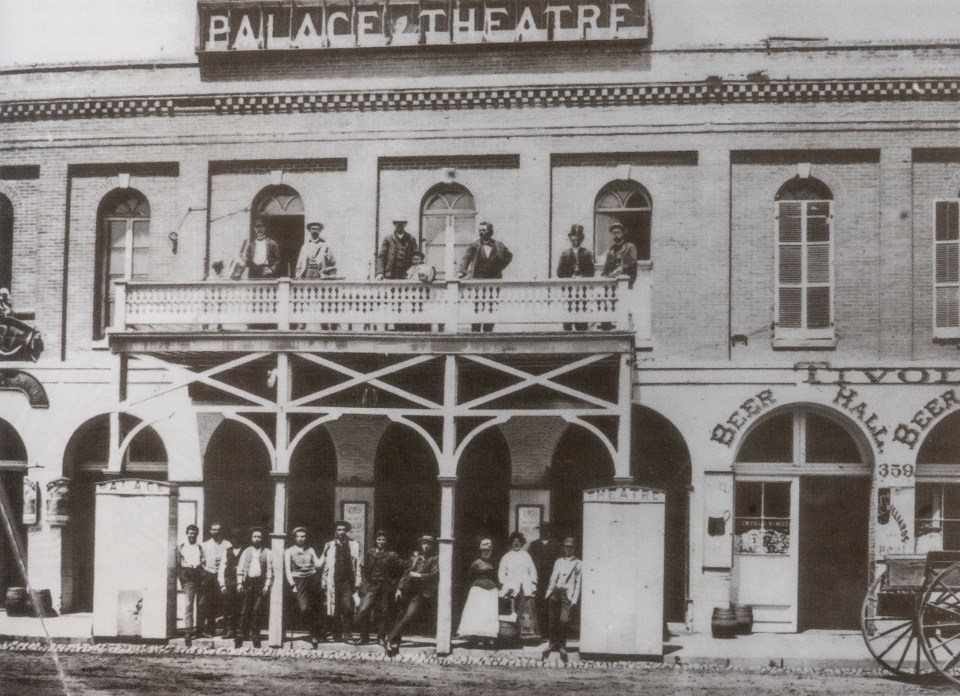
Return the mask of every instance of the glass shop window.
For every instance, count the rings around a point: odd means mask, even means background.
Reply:
[[[916,506],[915,529],[918,553],[934,550],[960,550],[960,484],[948,483],[918,483],[916,487]]]
[[[735,507],[736,515],[734,527],[735,549],[738,554],[765,555],[788,555],[790,551],[791,523],[791,482],[737,481],[735,488]]]

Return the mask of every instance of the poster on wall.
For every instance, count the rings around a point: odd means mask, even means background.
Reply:
[[[917,517],[919,527],[916,532],[916,552],[923,552],[942,549],[942,539],[938,533],[934,533],[935,539],[928,537],[922,520],[923,514],[915,515],[915,488],[911,486],[882,486],[877,489],[877,517],[875,529],[876,549],[876,558],[880,559],[889,554],[914,553],[914,541],[913,526]],[[921,543],[921,535],[925,539]]]
[[[342,503],[342,519],[351,525],[350,538],[358,542],[360,546],[360,554],[363,555],[364,551],[366,535],[366,516],[367,504],[364,502],[345,502]]]
[[[47,496],[46,501],[47,511],[47,523],[51,526],[63,526],[67,524],[69,520],[69,488],[70,480],[66,478],[60,478],[47,483]]]
[[[533,541],[540,538],[540,533],[543,517],[543,505],[516,505],[516,530],[523,535],[527,541]]]
[[[710,569],[730,569],[732,565],[733,533],[733,472],[705,472],[704,481],[704,536],[703,567]]]
[[[39,523],[39,503],[40,499],[39,484],[35,481],[26,477],[23,480],[23,505],[22,524],[26,526],[31,526]]]

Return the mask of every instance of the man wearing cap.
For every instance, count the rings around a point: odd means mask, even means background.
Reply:
[[[394,596],[399,578],[402,572],[401,562],[397,554],[387,548],[388,537],[385,531],[377,530],[375,540],[376,546],[366,552],[362,568],[363,584],[361,588],[361,601],[357,617],[359,633],[358,645],[368,644],[370,616],[375,617],[378,629],[378,642],[384,645],[387,624],[391,620],[394,606]]]
[[[306,545],[307,531],[305,527],[299,526],[293,530],[294,544],[285,550],[284,555],[285,578],[296,600],[297,606],[308,627],[310,643],[316,648],[320,639],[322,622],[322,611],[319,588],[318,568],[320,560],[313,548]]]
[[[337,270],[335,258],[330,247],[322,237],[323,223],[312,221],[305,226],[310,235],[301,248],[294,277],[306,279],[329,279],[336,276]]]
[[[431,535],[422,535],[419,540],[420,548],[414,552],[408,568],[401,579],[395,596],[401,607],[400,617],[386,638],[384,648],[387,656],[397,655],[403,631],[421,612],[425,611],[434,596],[438,582],[439,570],[437,555],[437,540]]]
[[[186,541],[180,544],[178,548],[177,559],[178,574],[185,599],[184,625],[185,629],[185,644],[190,647],[194,631],[195,605],[201,585],[204,562],[204,554],[203,547],[198,542],[199,529],[197,525],[191,524],[186,527]]]
[[[606,254],[602,275],[606,277],[615,277],[626,275],[629,279],[629,286],[632,287],[637,275],[637,250],[635,245],[625,240],[625,229],[623,224],[617,222],[610,226],[609,230],[613,236],[613,242]]]
[[[576,540],[568,536],[563,541],[563,556],[556,560],[545,595],[548,602],[550,618],[549,637],[549,645],[543,652],[543,659],[547,659],[550,653],[555,650],[559,651],[561,659],[565,664],[568,660],[566,646],[568,629],[573,617],[573,612],[580,599],[582,584],[582,562],[575,556]]]
[[[557,278],[586,277],[593,277],[595,273],[595,263],[593,253],[581,246],[584,239],[584,227],[579,224],[573,224],[570,229],[568,237],[571,246],[562,252],[559,259],[556,272]],[[588,309],[581,300],[572,299],[567,303],[570,311],[584,312]],[[563,328],[568,331],[574,329],[582,331],[588,329],[588,325],[585,321],[576,323],[564,323]]]
[[[393,220],[394,230],[392,234],[386,236],[381,244],[376,260],[376,280],[398,280],[407,278],[407,273],[413,263],[413,255],[417,250],[417,242],[406,230],[407,220],[400,218]]]
[[[503,270],[512,262],[512,253],[502,242],[493,239],[494,227],[490,222],[481,222],[478,227],[478,239],[467,247],[460,265],[458,274],[458,278],[489,279],[501,279]],[[495,326],[491,323],[472,325],[472,331],[491,332]],[[479,302],[479,309],[492,313],[495,309],[494,301]]]
[[[220,522],[213,522],[208,526],[209,537],[202,545],[204,559],[198,611],[199,616],[198,627],[200,634],[211,637],[215,635],[216,622],[222,611],[222,607],[219,578],[220,568],[226,561],[226,554],[233,544],[229,541],[223,538],[222,529]]]
[[[257,219],[253,224],[254,240],[246,247],[246,264],[248,268],[248,274],[250,279],[278,278],[280,269],[280,253],[278,243],[266,236],[266,227],[263,219]]]
[[[334,636],[335,642],[341,642],[352,633],[352,623],[354,608],[353,594],[358,590],[362,583],[358,542],[349,539],[348,534],[352,527],[347,521],[336,521],[335,526],[335,538],[325,544],[321,557],[322,571],[322,584],[326,594],[326,611],[328,616],[337,618]]]
[[[273,569],[269,550],[263,546],[264,534],[262,528],[252,528],[250,534],[250,545],[242,553],[239,559],[236,574],[237,578],[237,592],[242,598],[241,623],[234,640],[235,647],[239,648],[245,639],[251,638],[255,648],[259,648],[261,643],[260,634],[264,605],[268,603],[268,596],[273,580]]]

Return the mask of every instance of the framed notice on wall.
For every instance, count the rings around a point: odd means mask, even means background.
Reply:
[[[543,505],[516,505],[516,529],[519,533],[523,534],[527,541],[532,541],[540,538],[540,531],[543,519],[544,508]]]
[[[734,519],[733,521],[734,484],[732,472],[705,472],[704,480],[703,557],[703,568],[708,569],[728,569],[732,568],[733,534]]]
[[[351,525],[350,538],[358,542],[360,546],[360,550],[361,556],[364,552],[365,543],[367,528],[367,503],[360,501],[356,502],[342,501],[341,518]]]

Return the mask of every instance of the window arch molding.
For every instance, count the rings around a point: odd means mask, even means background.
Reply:
[[[596,253],[603,253],[610,245],[612,238],[609,232],[610,226],[617,222],[625,226],[626,240],[636,245],[638,261],[651,261],[651,240],[653,201],[649,191],[640,183],[632,179],[618,179],[609,182],[600,188],[594,200],[594,236]]]
[[[472,189],[460,183],[454,182],[445,182],[432,185],[422,197],[420,207],[420,235],[419,242],[424,254],[426,263],[437,268],[446,279],[455,277],[456,264],[463,254],[467,246],[474,241],[478,218],[476,197]]]
[[[97,212],[97,234],[95,262],[94,315],[94,339],[103,338],[105,328],[109,325],[112,314],[114,291],[113,282],[120,280],[141,280],[149,277],[149,239],[151,208],[148,199],[140,190],[132,188],[116,188],[106,193],[101,200]]]
[[[833,193],[825,183],[815,178],[798,176],[787,181],[779,188],[774,198],[775,212],[774,246],[775,250],[775,340],[785,343],[815,341],[833,341],[835,336],[834,297],[834,206]]]

